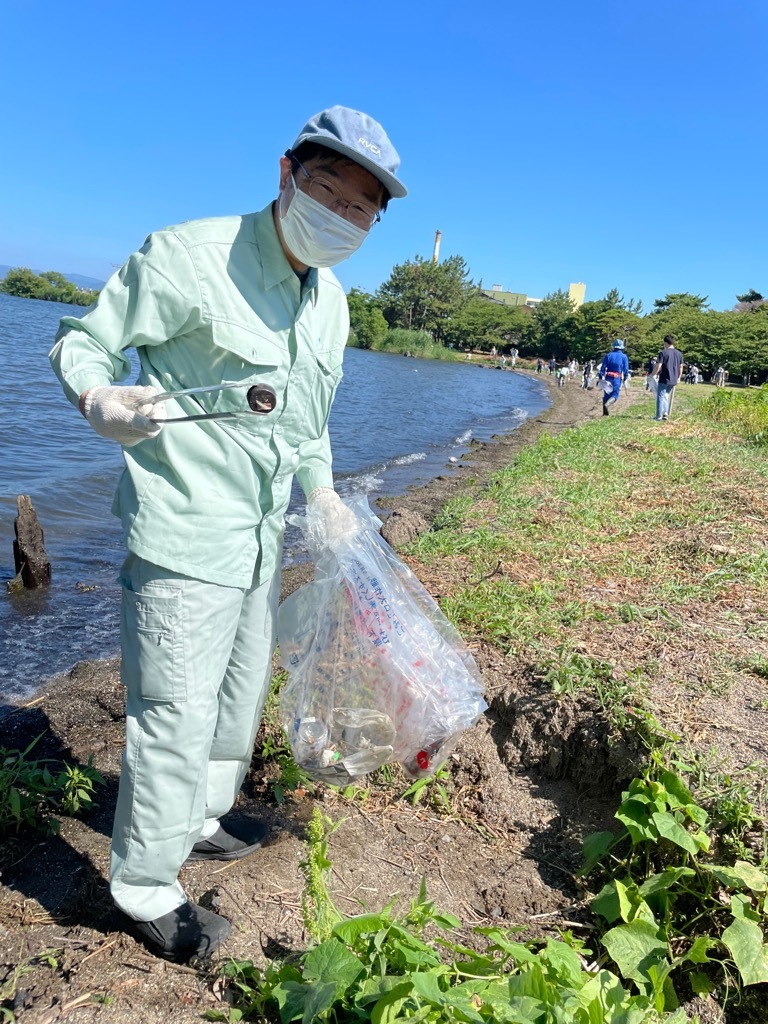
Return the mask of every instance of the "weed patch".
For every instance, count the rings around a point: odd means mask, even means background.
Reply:
[[[472,929],[473,946],[462,941],[460,919],[437,909],[428,897],[423,879],[420,890],[405,912],[397,913],[395,900],[379,911],[341,919],[336,910],[322,927],[317,919],[309,929],[319,940],[301,955],[283,962],[270,962],[262,971],[249,960],[232,960],[223,970],[234,1000],[228,1011],[208,1010],[207,1020],[233,1021],[248,1020],[276,1021],[370,1021],[374,1024],[403,1019],[441,1024],[464,1022],[471,1024],[536,1024],[547,1021],[571,1021],[575,1024],[683,1024],[688,1018],[682,1010],[665,1011],[668,997],[661,982],[649,982],[646,992],[633,991],[615,975],[590,959],[592,951],[567,931],[558,939],[523,941],[517,929],[486,927]],[[324,829],[334,826],[318,816],[308,834],[308,862],[328,872]],[[309,883],[315,892],[322,891],[311,877]],[[306,904],[317,909],[316,899]]]
[[[764,940],[768,919],[765,905],[768,875],[750,859],[729,858],[720,862],[711,858],[715,834],[713,819],[677,773],[666,766],[664,759],[657,751],[648,769],[631,783],[615,816],[622,826],[619,833],[602,832],[589,836],[584,844],[583,876],[610,876],[590,905],[609,930],[601,930],[601,942],[623,978],[645,993],[662,987],[668,1008],[677,1005],[678,996],[719,994],[723,1004],[743,987],[768,982],[768,946]],[[721,790],[714,801],[720,825],[729,820],[733,835],[755,825],[756,814],[743,789],[731,786],[728,795]],[[727,844],[720,842],[720,853],[727,852]],[[744,847],[735,846],[733,853],[744,853]]]
[[[104,780],[89,758],[86,765],[77,765],[45,759],[35,759],[29,756],[39,740],[39,735],[24,751],[0,748],[0,833],[13,829],[18,832],[22,827],[35,827],[51,833],[58,833],[59,825],[56,814],[71,816],[92,808],[96,785],[103,785]]]
[[[697,413],[702,419],[724,425],[739,436],[756,445],[765,446],[768,442],[768,388],[764,385],[758,389],[718,389],[709,400],[698,407]]]

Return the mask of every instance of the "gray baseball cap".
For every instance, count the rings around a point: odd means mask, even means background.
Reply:
[[[400,158],[381,125],[366,114],[337,104],[313,116],[304,127],[291,148],[295,150],[302,142],[314,142],[342,154],[365,168],[381,182],[393,199],[407,196],[407,189],[396,176],[400,163]]]

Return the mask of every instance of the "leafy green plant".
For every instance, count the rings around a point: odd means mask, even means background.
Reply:
[[[448,814],[452,812],[451,802],[444,783],[450,782],[451,776],[446,766],[442,765],[432,776],[416,779],[402,794],[402,798],[408,800],[414,806],[425,798],[433,807]]]
[[[103,784],[103,776],[94,768],[90,757],[86,765],[74,765],[49,759],[32,759],[29,755],[42,736],[38,736],[22,751],[0,747],[0,832],[13,827],[17,831],[23,827],[39,827],[52,832],[58,831],[58,823],[52,815],[58,813],[73,815],[92,806],[95,786]],[[60,769],[55,775],[51,768],[59,764]]]
[[[743,667],[748,671],[761,678],[768,679],[768,659],[758,654],[753,654],[743,663]]]
[[[58,794],[58,806],[63,813],[68,816],[73,816],[85,809],[90,809],[93,803],[93,795],[96,784],[103,785],[104,780],[100,773],[93,767],[93,758],[90,754],[86,765],[75,765],[64,763],[63,769],[55,779],[55,789]]]
[[[513,929],[477,928],[473,933],[480,950],[466,945],[456,937],[462,923],[452,915],[438,910],[427,897],[425,880],[404,914],[395,913],[396,899],[380,911],[344,918],[334,906],[326,885],[328,872],[327,837],[338,826],[316,809],[308,829],[308,857],[304,863],[305,889],[302,905],[307,927],[316,944],[295,958],[258,968],[249,960],[231,960],[224,969],[233,1004],[228,1010],[208,1010],[206,1019],[233,1022],[249,1020],[311,1023],[317,1021],[386,1023],[401,1019],[439,1024],[453,1022],[488,1024],[683,1024],[689,1019],[681,1009],[667,1014],[662,980],[648,993],[633,993],[610,971],[586,964],[590,951],[568,931],[561,938],[520,942]]]
[[[719,760],[715,750],[704,754],[693,751],[684,755],[677,750],[670,761],[670,767],[689,780],[689,786],[696,790],[698,801],[708,809],[718,851],[723,850],[730,858],[748,860],[763,868],[768,864],[765,810],[765,790],[768,768],[760,763],[754,763],[738,769],[728,768]]]
[[[301,902],[302,912],[306,930],[314,941],[321,942],[327,938],[336,922],[343,917],[333,902],[328,889],[327,874],[331,866],[328,856],[327,846],[328,838],[340,825],[341,821],[335,823],[316,806],[307,827],[307,858],[300,864],[305,881]]]
[[[404,1019],[440,1024],[459,1021],[474,1024],[543,1024],[550,1022],[585,1024],[683,1024],[688,1020],[683,1010],[665,1013],[661,990],[650,996],[630,992],[611,971],[584,966],[590,951],[568,933],[561,939],[520,942],[511,929],[481,928],[473,930],[480,949],[471,948],[453,937],[461,925],[457,918],[436,909],[422,888],[404,915],[397,916],[392,903],[380,911],[340,920],[323,942],[301,954],[294,962],[270,963],[262,972],[249,961],[231,961],[224,970],[236,1001],[229,1011],[207,1011],[208,1020],[238,1021],[242,1020],[291,1021],[369,1021],[378,1024]]]
[[[646,996],[663,991],[665,1009],[673,1009],[678,1003],[672,976],[684,979],[694,993],[705,995],[718,986],[749,985],[768,981],[768,948],[763,937],[768,921],[765,904],[768,876],[752,863],[738,859],[732,864],[712,864],[706,857],[711,845],[709,816],[677,774],[663,767],[657,755],[643,776],[632,781],[615,816],[622,825],[620,833],[600,832],[585,840],[583,875],[591,875],[600,864],[609,879],[592,902],[592,909],[611,927],[600,936],[603,946],[624,977]]]

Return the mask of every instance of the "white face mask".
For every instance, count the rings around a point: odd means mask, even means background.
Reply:
[[[284,213],[284,206],[288,201],[285,190],[281,193],[279,201],[280,225],[284,241],[293,256],[303,264],[317,268],[334,266],[351,256],[362,244],[368,233],[333,212],[297,188],[291,177],[294,193]]]

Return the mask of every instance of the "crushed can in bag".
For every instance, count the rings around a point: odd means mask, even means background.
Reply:
[[[460,737],[486,710],[480,671],[462,639],[415,576],[378,534],[379,523],[364,497],[345,503],[355,516],[357,530],[332,542],[322,534],[322,520],[309,509],[305,517],[295,516],[289,520],[304,531],[315,562],[315,580],[298,589],[283,602],[278,613],[280,660],[290,675],[281,695],[281,720],[298,763],[313,777],[341,785],[391,762],[401,762],[411,778],[425,777],[434,773],[453,750]]]

